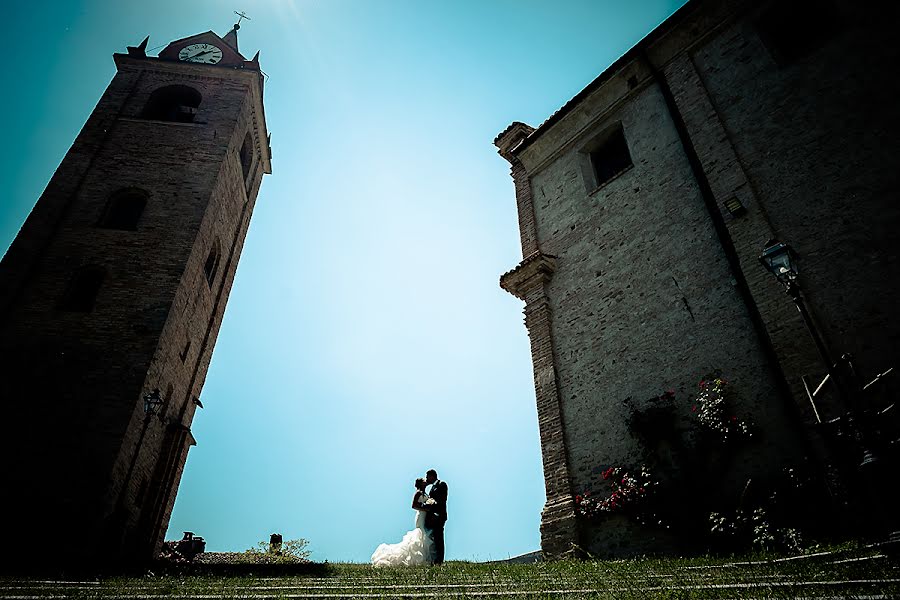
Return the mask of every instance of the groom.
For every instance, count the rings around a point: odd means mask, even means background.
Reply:
[[[435,557],[434,565],[442,565],[444,558],[444,526],[447,519],[447,504],[448,488],[446,483],[438,479],[435,469],[429,469],[426,474],[426,483],[431,486],[429,496],[435,501],[434,505],[426,507],[427,511],[425,518],[425,528],[429,530],[434,540]]]

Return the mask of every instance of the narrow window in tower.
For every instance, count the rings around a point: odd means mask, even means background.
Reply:
[[[141,508],[144,502],[146,495],[148,484],[146,477],[141,480],[135,499],[135,507],[139,509]]]
[[[219,243],[217,239],[214,243],[212,248],[209,253],[204,265],[204,272],[207,283],[211,288],[219,266],[220,258]]]
[[[138,222],[146,206],[147,201],[145,192],[135,189],[127,189],[114,193],[108,202],[99,226],[104,228],[136,231]]]
[[[614,129],[601,137],[588,151],[589,158],[594,177],[594,188],[598,187],[608,182],[633,165],[621,125]]]
[[[182,363],[185,363],[189,352],[191,347],[191,342],[192,341],[188,340],[179,355]]]
[[[773,2],[759,17],[756,24],[760,37],[777,63],[784,65],[803,57],[820,47],[839,30],[840,22],[831,3],[826,0],[786,0],[779,2]]]
[[[94,266],[87,266],[79,270],[70,282],[65,295],[60,305],[61,310],[76,312],[92,312],[98,293],[106,274],[102,267]]]
[[[252,138],[250,132],[248,132],[245,137],[239,152],[239,155],[245,186],[249,186],[248,177],[249,176],[253,157]]]
[[[159,414],[160,418],[164,418],[165,417],[173,399],[174,395],[174,388],[172,384],[168,384],[164,398],[164,402]]]
[[[151,93],[142,113],[143,118],[153,120],[188,123],[193,122],[202,99],[201,94],[193,88],[183,85],[170,85],[158,89]]]

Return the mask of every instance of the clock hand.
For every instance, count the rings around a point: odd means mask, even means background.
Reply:
[[[211,50],[206,50],[195,54],[194,54],[186,58],[186,60],[191,60],[198,57],[203,55],[212,52]]]

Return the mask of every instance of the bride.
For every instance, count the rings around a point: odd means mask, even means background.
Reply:
[[[380,544],[371,557],[372,564],[377,567],[410,566],[429,564],[433,563],[433,540],[424,528],[425,516],[427,512],[426,506],[435,502],[425,493],[426,481],[422,477],[415,481],[416,490],[412,503],[412,508],[416,510],[415,528],[405,534],[400,542],[393,544]]]

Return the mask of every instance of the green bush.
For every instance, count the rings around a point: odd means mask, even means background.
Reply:
[[[263,564],[272,564],[304,562],[308,560],[311,552],[308,548],[308,540],[300,538],[301,539],[287,540],[283,541],[279,551],[272,551],[268,541],[260,541],[253,547],[242,553],[242,557],[248,562]]]

